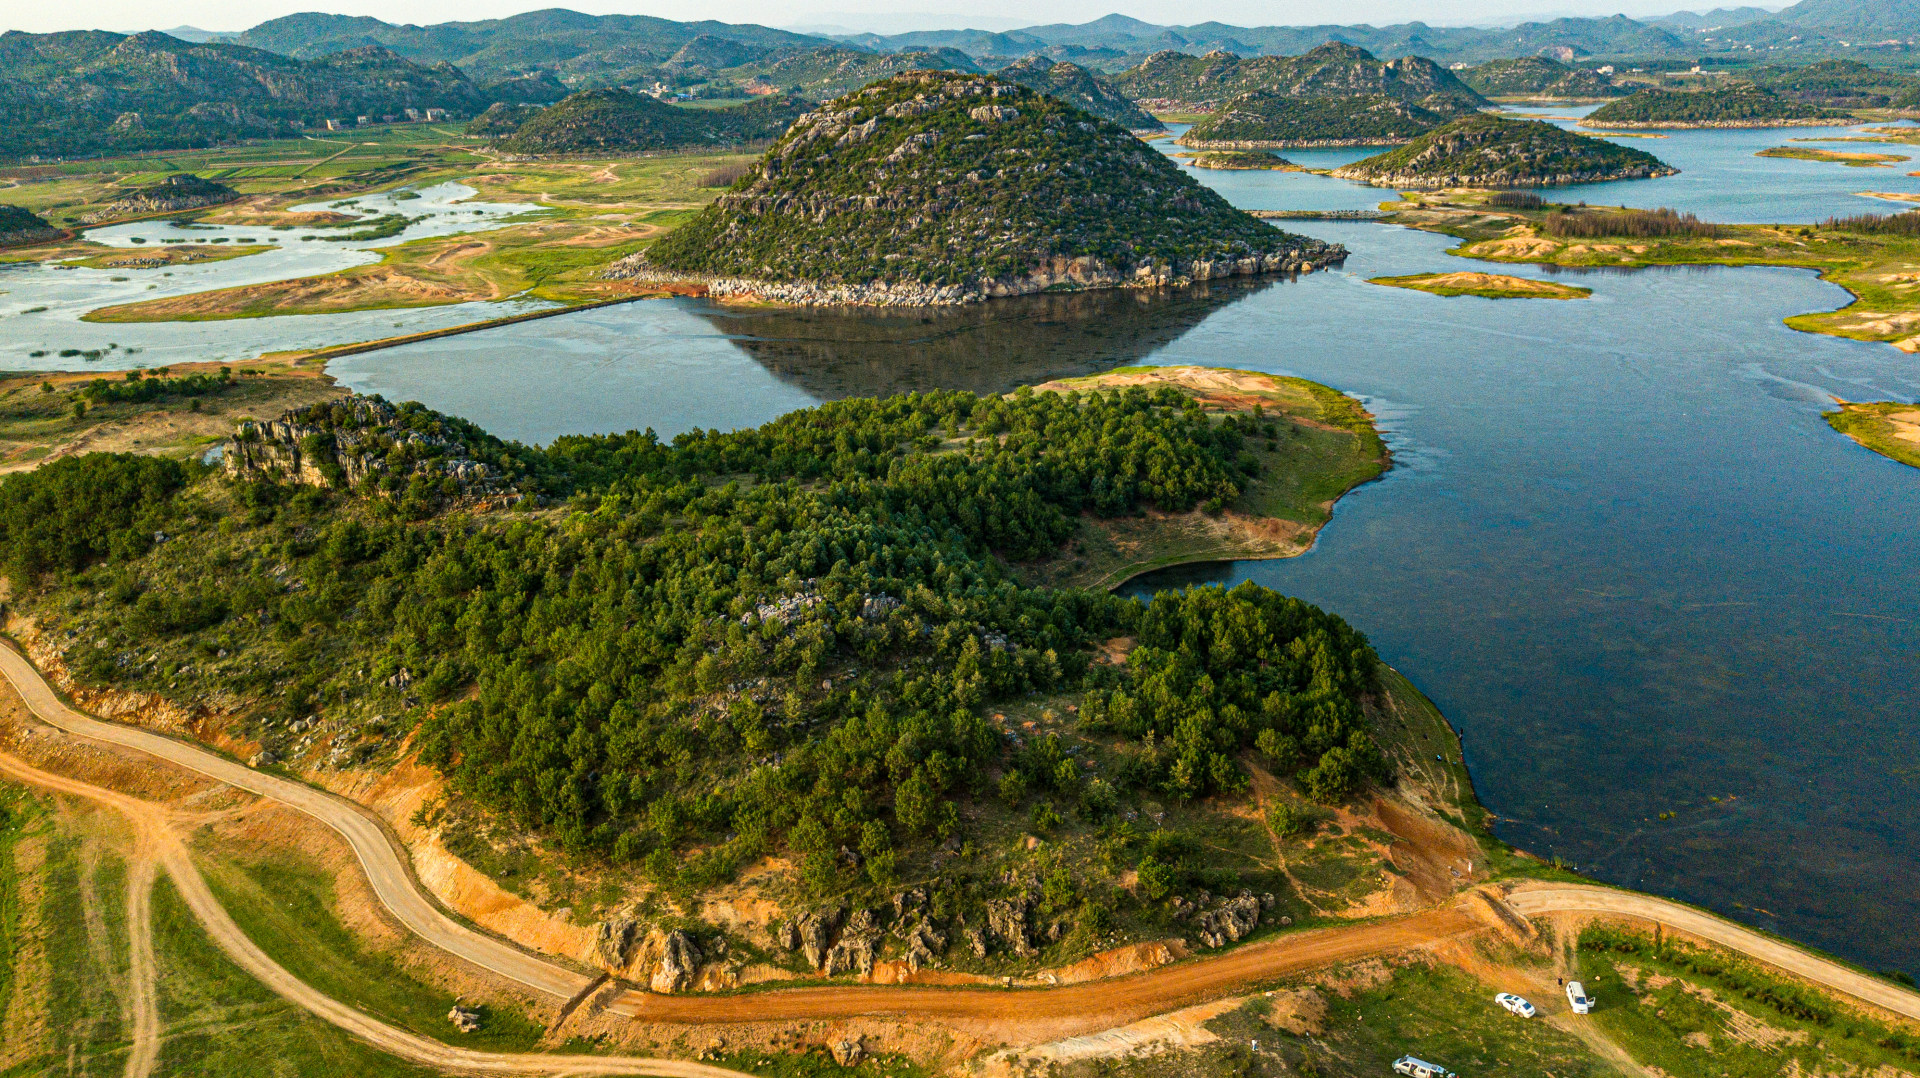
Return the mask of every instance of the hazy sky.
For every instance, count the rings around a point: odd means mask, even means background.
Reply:
[[[1699,10],[1716,4],[1687,5],[1684,0],[1257,0],[1050,0],[1042,5],[1025,0],[925,0],[888,3],[883,0],[607,0],[547,4],[517,0],[65,0],[0,0],[0,28],[42,32],[59,29],[97,28],[123,31],[191,25],[213,30],[238,30],[283,14],[316,10],[418,23],[498,17],[545,6],[563,6],[593,13],[645,14],[680,20],[715,19],[786,27],[832,25],[883,32],[968,26],[997,30],[1043,22],[1083,22],[1115,11],[1152,22],[1180,24],[1214,20],[1243,25],[1426,21],[1437,24],[1475,24],[1567,15],[1662,14],[1691,6]],[[1719,0],[1728,7],[1741,0]]]

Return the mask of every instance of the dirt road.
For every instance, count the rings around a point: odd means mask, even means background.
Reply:
[[[1589,886],[1556,885],[1517,891],[1507,897],[1508,905],[1528,916],[1557,912],[1612,913],[1651,920],[1753,958],[1823,986],[1909,1018],[1920,1019],[1920,992],[1875,978],[1699,910],[1648,895]]]
[[[727,996],[667,996],[629,990],[607,1010],[652,1021],[699,1023],[885,1016],[1054,1019],[1084,1030],[1110,1028],[1223,994],[1279,975],[1436,942],[1479,930],[1486,924],[1459,908],[1441,907],[1397,919],[1284,935],[1213,957],[1111,980],[1053,988],[1001,989],[830,985]],[[0,647],[0,669],[37,717],[71,734],[138,750],[297,809],[331,826],[349,842],[380,899],[403,925],[436,947],[537,990],[571,1000],[595,982],[586,976],[454,922],[427,897],[410,871],[405,853],[369,811],[334,795],[241,765],[195,745],[141,729],[92,719],[65,706],[31,663],[10,648]],[[1650,896],[1598,887],[1540,883],[1511,894],[1507,903],[1524,915],[1558,912],[1614,913],[1654,920],[1905,1016],[1920,1018],[1920,995],[1696,910]],[[0,769],[30,782],[106,802],[148,828],[162,865],[220,945],[279,994],[408,1058],[460,1051],[386,1027],[303,986],[252,945],[215,901],[156,805],[43,772],[24,778],[25,764],[0,756]],[[728,1072],[677,1063],[690,1070],[645,1073],[712,1076]]]
[[[157,964],[153,947],[151,896],[159,868],[147,849],[139,848],[129,867],[126,884],[126,923],[129,940],[129,998],[131,1014],[129,1054],[122,1078],[146,1078],[153,1073],[160,1054],[162,1027],[157,1001]]]
[[[10,647],[0,647],[0,670],[39,719],[71,734],[137,750],[286,805],[329,825],[349,843],[380,900],[401,924],[424,940],[496,974],[562,999],[571,999],[594,983],[591,977],[455,922],[428,897],[412,876],[405,852],[370,812],[342,798],[284,778],[257,771],[205,749],[143,729],[93,719],[66,706],[31,663]]]
[[[311,988],[275,962],[247,937],[222,907],[192,861],[185,846],[170,825],[170,812],[160,806],[42,770],[9,755],[0,754],[0,775],[48,791],[83,798],[110,807],[125,817],[136,831],[136,841],[171,878],[179,895],[216,945],[243,970],[283,998],[384,1051],[415,1062],[456,1071],[493,1074],[652,1075],[661,1078],[746,1078],[742,1072],[686,1061],[638,1057],[489,1053],[457,1048],[387,1025]],[[149,1051],[156,1060],[160,1041],[156,1014],[154,1035],[143,1045],[137,1035],[133,1054]],[[136,1060],[130,1058],[127,1073],[135,1073]],[[148,888],[135,884],[143,894]]]

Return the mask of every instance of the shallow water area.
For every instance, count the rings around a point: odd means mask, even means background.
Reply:
[[[291,206],[294,211],[359,214],[366,222],[390,213],[415,218],[402,233],[382,239],[335,241],[324,237],[348,235],[365,225],[323,229],[301,227],[281,232],[264,226],[194,224],[182,227],[160,218],[87,230],[84,239],[127,251],[179,244],[205,245],[209,250],[250,243],[271,245],[271,250],[235,258],[169,267],[96,269],[56,263],[0,264],[0,370],[126,369],[186,361],[247,359],[268,352],[375,339],[464,324],[551,306],[541,301],[477,302],[435,307],[209,321],[96,324],[79,320],[88,312],[108,306],[329,273],[380,261],[379,249],[418,239],[486,230],[542,207],[530,204],[465,202],[477,192],[464,184],[449,182],[418,189],[419,199],[394,199],[390,193]],[[58,355],[64,350],[105,352],[94,361]]]

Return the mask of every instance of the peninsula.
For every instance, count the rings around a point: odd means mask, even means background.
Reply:
[[[1156,286],[1231,276],[1314,270],[1344,258],[1344,248],[1274,229],[1230,205],[1125,130],[1051,97],[994,77],[918,71],[884,80],[804,115],[728,192],[645,251],[614,266],[611,276],[700,282],[713,295],[803,304],[939,305],[1059,289]]]
[[[1491,99],[1513,101],[1586,101],[1611,99],[1628,92],[1609,78],[1588,67],[1579,67],[1543,56],[1525,56],[1516,58],[1491,60],[1459,72],[1461,81],[1477,92]]]
[[[1588,128],[1657,129],[1829,126],[1853,121],[1851,113],[1801,102],[1750,86],[1719,90],[1694,91],[1644,90],[1604,105],[1578,122]]]
[[[1920,468],[1920,404],[1896,402],[1840,402],[1837,408],[1823,414],[1831,426],[1866,448],[1907,465]]]
[[[1333,171],[1332,175],[1385,187],[1412,188],[1545,186],[1672,175],[1678,171],[1646,152],[1571,132],[1544,121],[1512,120],[1486,114],[1454,121],[1407,144]]]

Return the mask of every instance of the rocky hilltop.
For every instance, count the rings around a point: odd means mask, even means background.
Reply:
[[[909,305],[949,304],[1056,289],[1162,285],[1231,276],[1312,270],[1344,258],[1344,248],[1276,230],[1232,206],[1121,128],[1052,97],[993,77],[917,71],[882,81],[803,116],[730,191],[647,251],[615,265],[614,276],[701,278],[716,295],[751,295],[786,303]]]
[[[397,493],[419,486],[417,493],[436,499],[512,496],[528,472],[514,447],[464,421],[434,413],[413,402],[396,406],[379,397],[356,396],[288,411],[276,420],[243,422],[222,449],[222,466],[232,476],[297,484]]]
[[[59,238],[63,233],[40,217],[21,207],[0,203],[0,247],[37,243]]]
[[[1221,50],[1199,56],[1173,51],[1156,52],[1137,66],[1115,75],[1111,81],[1119,90],[1138,101],[1164,103],[1172,107],[1210,109],[1241,94],[1262,90],[1298,98],[1384,96],[1451,118],[1471,114],[1489,103],[1441,65],[1416,55],[1383,62],[1365,49],[1330,41],[1299,56],[1261,56],[1244,58]]]
[[[1087,69],[1071,62],[1059,61],[1036,55],[1016,62],[997,71],[998,77],[1060,99],[1096,116],[1135,131],[1159,131],[1164,129],[1160,122],[1103,79]]]
[[[806,105],[800,99],[774,94],[742,105],[715,109],[681,108],[648,96],[618,89],[581,92],[536,112],[514,114],[489,112],[486,127],[495,128],[512,123],[511,131],[495,145],[506,153],[529,155],[636,153],[762,141],[777,137]]]
[[[751,63],[726,70],[725,76],[738,82],[758,82],[821,100],[847,93],[874,81],[906,71],[939,69],[978,75],[982,70],[972,57],[953,48],[878,53],[862,49],[829,46],[780,50]]]
[[[175,174],[158,184],[133,190],[123,194],[100,209],[84,216],[81,221],[91,223],[123,217],[190,210],[232,201],[240,197],[239,192],[227,185],[191,174]]]
[[[1580,121],[1580,126],[1600,128],[1681,128],[1815,126],[1852,122],[1853,117],[1848,112],[1795,101],[1763,89],[1747,87],[1695,92],[1659,90],[1645,90],[1601,107]]]
[[[1403,146],[1333,171],[1335,177],[1359,180],[1379,186],[1404,188],[1544,186],[1663,176],[1678,172],[1649,153],[1568,131],[1546,122],[1511,120],[1489,115],[1481,115],[1452,122]]]
[[[1241,149],[1397,145],[1448,122],[1449,117],[1383,94],[1302,98],[1268,90],[1240,95],[1184,133],[1177,141],[1186,146],[1202,149]]]

